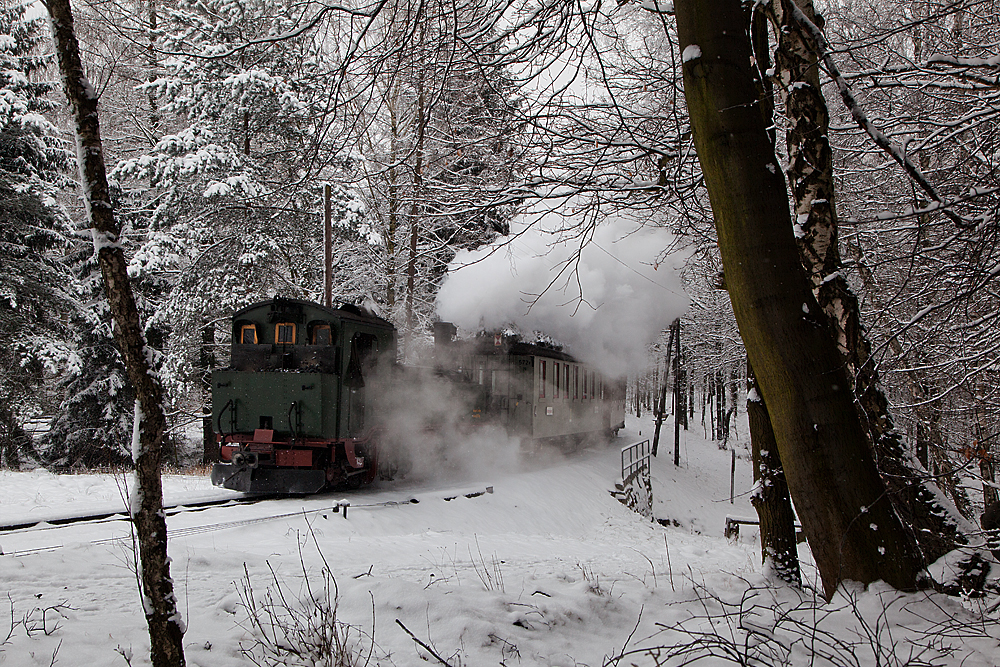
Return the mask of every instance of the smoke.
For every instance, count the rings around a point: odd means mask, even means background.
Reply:
[[[474,418],[475,399],[480,387],[450,376],[441,376],[431,368],[399,367],[395,379],[379,390],[379,408],[376,412],[379,432],[379,473],[385,479],[404,477],[410,480],[460,480],[466,482],[490,479],[498,473],[518,471],[522,466],[521,438],[516,435],[509,435],[503,427],[487,418],[480,420]]]
[[[667,230],[642,227],[640,221],[621,215],[609,216],[593,226],[581,216],[573,217],[574,199],[542,203],[512,225],[512,234],[497,245],[457,253],[437,297],[437,315],[467,331],[499,328],[512,324],[521,329],[545,333],[567,346],[567,351],[612,377],[640,371],[648,365],[648,350],[672,321],[684,313],[690,303],[680,284],[679,270],[686,258],[683,253],[664,254],[674,238]]]

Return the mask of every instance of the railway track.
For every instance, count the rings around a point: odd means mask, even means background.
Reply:
[[[301,508],[293,512],[285,512],[257,517],[168,530],[168,538],[174,538],[283,519],[313,515],[341,514],[346,520],[349,508],[355,511],[377,508],[397,507],[420,503],[416,496],[401,500],[389,500],[374,502],[363,502],[367,499],[362,496],[357,504],[343,499],[318,508],[308,510]],[[130,518],[123,512],[103,512],[1,525],[0,534],[5,533],[11,536],[28,535],[46,531],[62,529],[78,524],[96,524],[114,522],[129,522]],[[287,499],[287,496],[253,496],[175,504],[164,508],[167,516],[197,512],[224,506],[245,505]],[[437,497],[445,501],[450,501],[460,497],[475,498],[493,493],[493,486],[487,486],[477,489],[442,493]],[[5,550],[0,546],[0,555],[23,556],[64,548],[62,544],[21,549]],[[130,530],[128,536],[121,536],[91,540],[89,544],[107,544],[129,540],[131,535]]]
[[[0,524],[0,533],[18,531],[29,529],[43,530],[81,523],[99,523],[111,521],[130,521],[129,517],[124,511],[107,511],[95,512],[83,515],[76,515],[24,521],[14,523]],[[231,504],[237,505],[244,504],[252,504],[277,498],[279,496],[255,496],[243,498],[232,498],[172,504],[164,507],[167,517],[182,513],[203,511],[210,508]]]

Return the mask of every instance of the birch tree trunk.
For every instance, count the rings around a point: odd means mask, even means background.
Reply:
[[[892,421],[870,352],[871,347],[862,325],[858,301],[845,279],[839,247],[832,154],[829,138],[829,114],[819,81],[818,47],[796,17],[796,4],[809,22],[818,21],[812,0],[771,0],[771,9],[779,37],[774,59],[779,91],[790,123],[786,138],[788,157],[787,178],[792,191],[797,241],[801,259],[818,302],[826,317],[853,384],[859,415],[868,434],[878,468],[886,484],[894,506],[913,534],[928,564],[967,541],[957,528],[962,519],[940,503],[931,483],[912,465]]]
[[[675,3],[686,98],[696,147],[715,218],[726,284],[749,359],[766,401],[786,478],[828,598],[845,579],[869,584],[880,579],[899,589],[913,590],[922,582],[923,563],[916,545],[887,498],[853,400],[848,376],[800,262],[787,203],[789,197],[758,106],[757,92],[750,69],[751,57],[745,21],[739,0],[683,0]]]
[[[151,365],[152,351],[146,347],[138,312],[127,273],[127,265],[119,240],[120,230],[114,215],[108,188],[100,134],[97,95],[84,73],[69,0],[44,0],[50,16],[55,48],[66,94],[74,115],[80,174],[87,213],[113,318],[115,339],[123,355],[130,380],[136,388],[138,406],[139,436],[137,451],[133,452],[139,488],[133,492],[131,512],[139,543],[143,606],[149,630],[152,667],[183,667],[185,662],[182,648],[183,622],[178,614],[167,554],[166,524],[162,509],[160,458],[165,429],[162,387]]]

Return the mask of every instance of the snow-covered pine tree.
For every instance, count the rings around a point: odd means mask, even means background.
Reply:
[[[91,244],[79,244],[67,258],[73,267],[77,298],[82,305],[70,320],[72,347],[76,362],[61,374],[56,387],[61,400],[52,420],[50,428],[40,441],[40,453],[45,464],[59,469],[127,467],[131,462],[130,442],[132,437],[135,390],[129,382],[124,364],[112,334],[112,316],[102,292],[101,274]]]
[[[274,295],[318,299],[323,285],[322,183],[333,182],[337,296],[358,302],[371,293],[370,230],[365,227],[364,206],[355,193],[336,182],[352,160],[340,150],[340,133],[325,126],[327,102],[333,82],[324,63],[323,38],[314,31],[291,37],[302,17],[290,16],[286,4],[265,0],[246,2],[219,0],[206,3],[184,1],[162,9],[160,75],[144,86],[157,101],[158,127],[163,133],[151,148],[122,159],[111,174],[124,186],[122,215],[140,243],[129,268],[132,277],[161,295],[152,322],[169,331],[162,374],[170,396],[184,412],[198,412],[206,371],[205,337],[225,337],[228,327],[213,325],[244,304]]]
[[[66,320],[75,308],[68,287],[72,280],[62,260],[70,228],[68,217],[56,200],[57,188],[64,183],[71,156],[53,124],[43,116],[54,106],[47,96],[58,84],[39,79],[47,60],[40,52],[39,43],[46,38],[44,21],[26,18],[27,3],[5,0],[0,6],[0,221],[0,340],[5,341],[0,347],[0,467],[17,467],[22,461],[35,457],[33,442],[22,426],[26,417],[51,410],[44,380],[61,367],[78,362],[68,346]]]

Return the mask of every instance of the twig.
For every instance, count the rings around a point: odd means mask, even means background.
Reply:
[[[398,619],[394,621],[409,635],[412,640],[427,651],[443,665],[447,667],[454,667],[443,658],[432,648],[417,637]]]
[[[676,593],[676,589],[674,585],[673,577],[672,568],[670,560],[669,548],[667,540],[666,535],[664,535],[664,540],[668,569],[669,578],[671,586],[672,591]]]
[[[60,640],[57,645],[54,649],[51,656],[50,662],[48,667],[54,667],[57,661],[57,656],[63,642]]]

